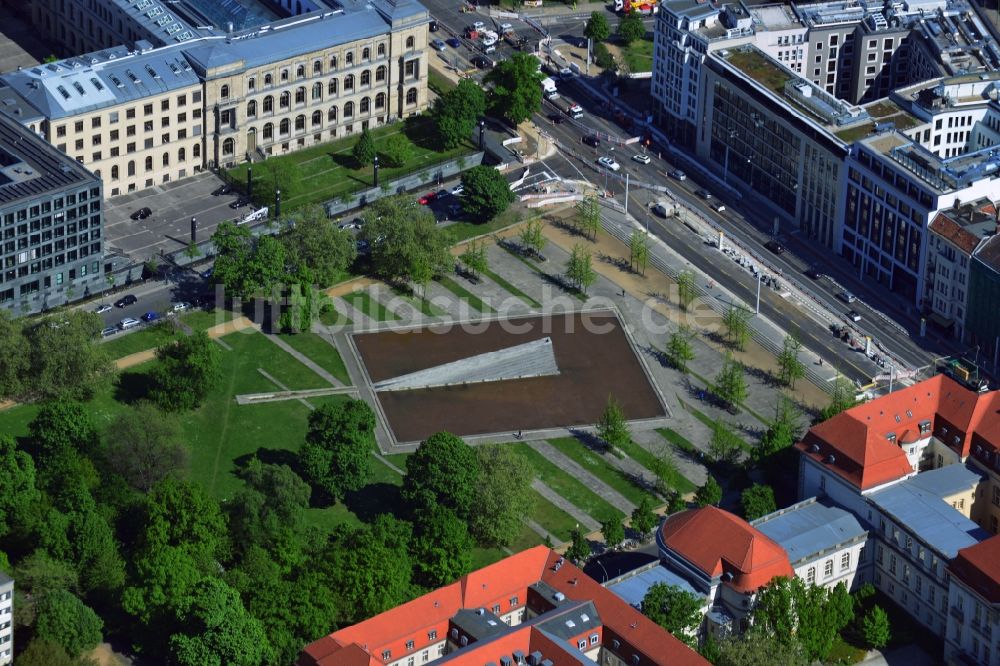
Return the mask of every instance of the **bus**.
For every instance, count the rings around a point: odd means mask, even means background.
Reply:
[[[636,12],[640,14],[649,15],[654,14],[658,12],[658,0],[615,0],[615,12]]]

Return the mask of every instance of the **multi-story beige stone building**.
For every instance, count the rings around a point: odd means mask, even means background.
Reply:
[[[427,105],[427,9],[413,1],[374,0],[348,9],[317,11],[226,35],[202,36],[157,48],[142,38],[133,49],[115,47],[0,76],[0,96],[17,94],[21,105],[38,113],[24,115],[21,120],[104,180],[106,194],[113,196],[190,176],[200,170],[283,153],[330,140],[418,113]]]

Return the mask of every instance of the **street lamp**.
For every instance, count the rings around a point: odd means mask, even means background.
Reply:
[[[484,141],[485,121],[480,119],[479,124],[479,150],[484,150]]]
[[[281,200],[280,193],[280,189],[276,189],[275,194],[275,218],[280,218],[280,206]]]
[[[377,154],[375,154],[373,162],[373,187],[377,188],[379,185],[379,159]]]

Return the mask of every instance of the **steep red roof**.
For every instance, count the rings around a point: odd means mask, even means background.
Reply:
[[[797,446],[802,453],[823,464],[860,489],[865,490],[908,476],[914,471],[900,445],[914,442],[928,434],[920,435],[920,423],[929,422],[935,435],[964,458],[969,455],[973,439],[994,443],[1000,449],[1000,392],[977,393],[945,375],[939,374],[924,381],[855,407],[811,428]],[[896,434],[895,443],[887,437]]]
[[[937,215],[929,226],[932,231],[946,239],[956,246],[967,255],[971,255],[982,238],[966,229],[959,223],[949,217],[946,213],[942,212]]]
[[[780,576],[795,576],[787,555],[781,546],[737,516],[711,505],[671,515],[660,528],[660,543],[682,557],[709,577],[721,576],[725,573],[732,574],[733,579],[727,583],[739,592],[748,593],[766,585],[774,578]]]
[[[994,536],[975,545],[959,550],[957,556],[949,565],[949,570],[952,575],[959,579],[988,602],[994,604],[1000,604],[1000,536]]]

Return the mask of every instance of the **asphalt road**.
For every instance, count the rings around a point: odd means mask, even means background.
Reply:
[[[649,165],[633,161],[631,156],[643,151],[638,144],[613,147],[606,141],[596,148],[582,144],[582,137],[590,132],[626,138],[629,133],[600,114],[605,112],[573,83],[564,81],[559,87],[562,98],[554,104],[546,102],[541,113],[536,116],[536,123],[577,156],[568,155],[563,151],[545,161],[546,167],[563,177],[577,179],[583,177],[602,186],[607,179],[610,188],[619,196],[623,187],[594,169],[593,164],[601,155],[610,155],[622,166],[619,175],[629,174],[631,179],[667,186],[672,196],[704,217],[712,219],[765,262],[771,272],[795,279],[799,287],[845,323],[847,310],[855,308],[863,317],[854,327],[875,337],[894,355],[913,367],[925,366],[934,356],[906,332],[884,323],[873,309],[860,300],[848,306],[836,296],[840,288],[826,277],[814,282],[802,274],[811,264],[788,251],[778,257],[762,246],[770,237],[745,219],[741,212],[742,206],[721,195],[715,195],[727,204],[727,210],[719,214],[693,192],[702,187],[691,175],[683,183],[667,178],[666,173],[678,166],[652,152]],[[749,273],[684,226],[649,214],[649,205],[665,197],[660,193],[633,187],[629,197],[629,210],[636,218],[647,220],[653,232],[700,270],[712,276],[725,288],[746,302],[754,303],[757,283]],[[865,382],[882,370],[861,353],[854,352],[832,335],[825,322],[802,310],[769,289],[761,289],[761,313],[786,330],[797,331],[805,345],[828,359],[835,358],[846,376]],[[555,124],[547,117],[574,102],[579,103],[587,112],[583,119]],[[821,270],[829,272],[825,264]]]

